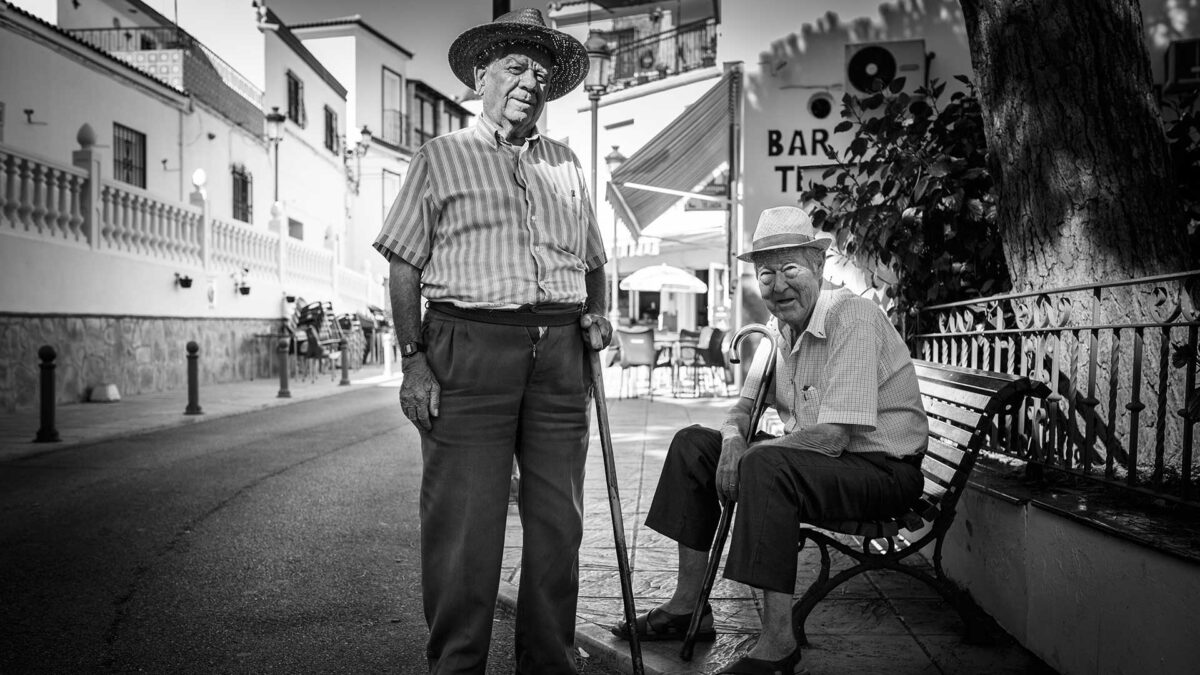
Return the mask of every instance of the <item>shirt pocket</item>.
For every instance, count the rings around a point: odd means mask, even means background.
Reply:
[[[820,390],[810,386],[805,386],[797,390],[795,394],[795,405],[794,409],[796,422],[800,428],[805,428],[816,424],[819,416],[821,401],[821,394]]]
[[[579,256],[583,248],[582,209],[585,208],[578,193],[574,191],[566,192],[560,189],[556,189],[551,192],[547,207],[548,211],[545,226],[553,242],[574,255]]]

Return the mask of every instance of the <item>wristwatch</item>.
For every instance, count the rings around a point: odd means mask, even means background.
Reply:
[[[400,352],[402,358],[409,358],[420,352],[425,352],[425,346],[422,342],[416,341],[411,341],[402,344],[399,346]]]

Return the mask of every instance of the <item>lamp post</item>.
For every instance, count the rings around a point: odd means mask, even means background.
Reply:
[[[348,148],[345,152],[347,160],[352,154],[356,162],[353,181],[354,194],[358,194],[361,180],[361,159],[369,150],[373,136],[368,127],[365,124],[360,131],[360,138],[355,144],[355,148]]]
[[[278,174],[279,167],[278,146],[283,137],[283,124],[286,119],[285,115],[279,112],[279,106],[272,106],[272,112],[266,115],[267,131],[267,136],[274,149],[274,197],[273,202],[279,202],[279,193],[278,189],[279,185]]]
[[[584,45],[589,61],[589,68],[585,82],[591,109],[591,151],[590,155],[591,171],[591,192],[593,213],[597,211],[598,197],[597,158],[598,152],[598,106],[600,97],[606,89],[609,78],[608,70],[612,55],[606,41],[598,31],[592,30]],[[611,299],[610,315],[615,326],[618,315],[616,288],[615,281],[617,276],[614,263],[614,289]],[[616,242],[615,237],[613,243],[614,261],[616,256]]]
[[[611,314],[614,326],[620,317],[619,312],[619,249],[617,244],[620,225],[619,218],[613,217],[613,250],[611,258],[613,267],[611,289],[613,306]],[[620,153],[617,145],[613,145],[611,152],[604,157],[610,177],[627,158]]]

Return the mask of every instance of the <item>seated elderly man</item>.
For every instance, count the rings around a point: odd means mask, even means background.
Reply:
[[[649,527],[678,542],[678,581],[671,599],[636,620],[640,640],[683,640],[702,586],[708,554],[724,499],[738,499],[725,577],[763,590],[763,633],[748,654],[717,672],[732,674],[790,674],[801,659],[789,612],[795,584],[799,524],[834,519],[865,519],[899,515],[921,495],[923,482],[920,464],[928,433],[914,368],[903,341],[876,304],[845,289],[821,291],[827,239],[816,239],[808,214],[796,207],[777,207],[762,212],[748,252],[738,257],[754,264],[761,296],[773,317],[767,325],[774,338],[775,384],[767,399],[784,424],[784,436],[745,442],[752,401],[759,384],[752,374],[719,431],[696,425],[680,430],[673,439],[646,523]],[[697,640],[715,640],[711,606],[704,607]],[[613,633],[628,640],[630,628],[624,621],[613,627]]]

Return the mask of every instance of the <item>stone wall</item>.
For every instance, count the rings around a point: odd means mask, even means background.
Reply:
[[[123,396],[186,389],[186,344],[194,339],[199,345],[199,380],[202,385],[272,376],[272,357],[276,341],[256,338],[256,334],[278,333],[279,320],[82,315],[33,315],[0,313],[0,413],[37,406],[39,373],[38,349],[45,344],[56,349],[57,402],[62,403],[83,402],[92,386],[114,382]]]

